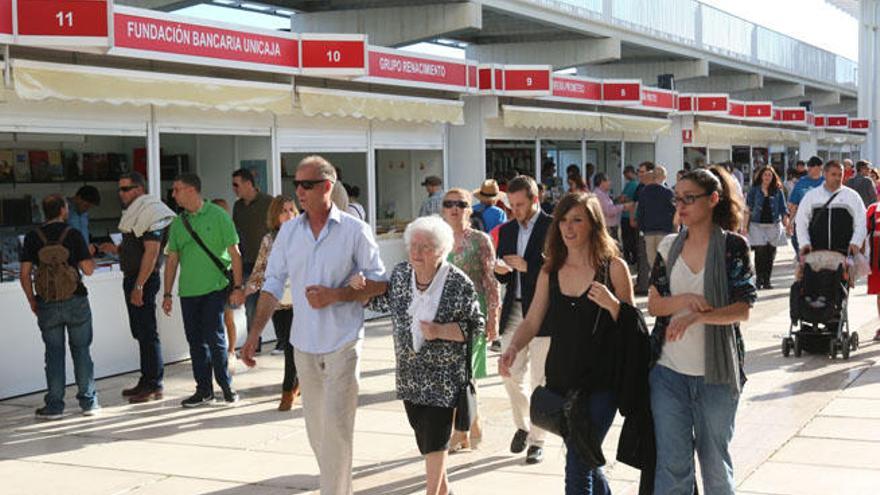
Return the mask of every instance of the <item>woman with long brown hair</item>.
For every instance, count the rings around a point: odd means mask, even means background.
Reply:
[[[615,394],[611,390],[615,356],[616,326],[622,303],[633,304],[633,289],[628,268],[606,228],[601,206],[595,196],[583,193],[569,193],[561,199],[554,212],[553,222],[549,228],[544,253],[546,260],[538,277],[535,295],[525,320],[518,327],[507,351],[502,355],[499,365],[501,374],[506,377],[518,354],[544,325],[551,330],[551,341],[546,364],[546,385],[549,390],[563,396],[579,390],[589,403],[591,426],[600,442],[604,439],[617,410]],[[567,449],[565,480],[566,495],[578,494],[611,493],[601,468],[589,469],[572,445],[566,439]]]
[[[757,276],[757,288],[762,289],[772,289],[771,280],[773,266],[776,254],[776,248],[787,244],[785,230],[788,226],[788,215],[782,182],[772,165],[765,165],[755,175],[747,200],[748,237],[751,247],[755,252],[755,265]]]
[[[685,174],[675,187],[676,209],[684,228],[680,233],[667,236],[660,244],[651,279],[647,310],[657,318],[653,334],[659,348],[659,358],[650,372],[650,396],[656,439],[656,466],[654,494],[693,494],[695,449],[700,461],[704,494],[734,495],[734,477],[729,445],[734,433],[734,420],[745,375],[743,370],[744,350],[739,324],[747,320],[756,296],[748,242],[737,233],[742,216],[742,204],[732,177],[721,167],[713,166],[707,170],[696,170]]]

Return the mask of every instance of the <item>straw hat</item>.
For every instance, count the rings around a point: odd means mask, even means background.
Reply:
[[[474,191],[474,196],[479,200],[499,200],[502,194],[496,180],[492,179],[488,179],[483,182],[480,188]]]

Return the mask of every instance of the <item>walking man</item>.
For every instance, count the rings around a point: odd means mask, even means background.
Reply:
[[[644,237],[645,252],[649,270],[652,270],[660,242],[669,234],[675,231],[674,222],[676,210],[674,200],[674,193],[665,183],[667,174],[663,166],[657,165],[654,169],[653,177],[654,181],[644,186],[639,193],[639,200],[637,210],[637,216],[640,230]]]
[[[80,232],[67,224],[68,210],[67,202],[61,195],[53,194],[42,200],[42,208],[47,222],[25,236],[21,257],[20,283],[33,313],[37,316],[37,321],[45,347],[45,371],[48,390],[44,398],[45,405],[35,411],[36,418],[48,420],[61,420],[65,406],[64,399],[66,382],[65,337],[68,341],[74,366],[75,379],[78,389],[77,398],[83,415],[92,416],[99,410],[90,349],[93,333],[91,312],[86,290],[80,274],[91,275],[95,267],[87,245]]]
[[[823,174],[823,161],[818,156],[812,156],[807,163],[807,174],[799,179],[788,199],[789,218],[793,219],[788,226],[788,233],[791,237],[792,244],[795,251],[795,255],[799,260],[800,252],[798,230],[796,223],[798,222],[798,211],[800,202],[809,191],[824,184],[825,178]]]
[[[253,324],[242,352],[242,359],[250,366],[255,365],[254,356],[260,334],[283,296],[286,283],[289,279],[295,309],[291,331],[295,362],[300,382],[304,415],[309,442],[320,466],[320,495],[352,495],[352,462],[354,423],[359,389],[359,360],[364,330],[364,309],[358,298],[384,294],[386,273],[370,225],[342,212],[330,199],[337,177],[333,166],[321,156],[309,156],[299,163],[295,177],[296,196],[304,213],[283,225],[273,244]],[[347,286],[349,277],[360,272],[367,280],[367,288],[357,292]]]
[[[212,372],[223,393],[225,403],[236,403],[239,397],[232,387],[228,366],[228,348],[222,320],[224,305],[228,298],[229,304],[237,306],[244,303],[241,259],[238,248],[238,237],[231,218],[222,208],[202,198],[200,178],[194,174],[182,174],[175,179],[172,190],[175,201],[183,210],[170,226],[168,238],[162,309],[169,316],[172,309],[172,294],[178,267],[180,266],[179,294],[185,332],[188,343],[196,387],[195,393],[180,404],[184,407],[196,407],[211,403],[214,398]]]
[[[129,398],[130,404],[162,399],[164,366],[156,318],[156,297],[160,287],[159,271],[163,260],[162,248],[165,241],[167,228],[175,218],[175,213],[157,198],[147,195],[144,177],[137,171],[120,176],[118,194],[124,210],[119,224],[122,240],[120,246],[107,242],[100,247],[103,252],[118,254],[123,275],[123,288],[132,336],[139,343],[140,375],[138,382],[134,387],[122,390],[122,395]]]
[[[544,238],[553,219],[539,208],[539,193],[535,180],[527,176],[517,176],[509,182],[507,193],[514,220],[503,225],[500,230],[495,273],[498,280],[507,287],[502,309],[499,326],[502,330],[502,352],[506,351],[519,325],[526,316],[534,294],[536,282],[543,263]],[[511,403],[514,422],[517,428],[510,447],[512,453],[520,453],[528,447],[526,462],[532,465],[542,461],[545,431],[529,423],[529,402],[532,391],[538,386],[544,384],[546,359],[550,343],[550,337],[545,328],[520,352],[510,370],[510,376],[503,379]],[[527,372],[530,376],[530,383],[526,386],[525,379]]]
[[[440,214],[442,209],[443,187],[442,179],[437,176],[427,176],[421,185],[426,189],[428,196],[423,202],[419,211],[419,217],[427,216],[435,214]]]

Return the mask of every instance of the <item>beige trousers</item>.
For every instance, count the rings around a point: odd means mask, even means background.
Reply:
[[[658,247],[661,242],[668,234],[662,233],[655,234],[651,233],[652,234],[644,234],[646,254],[649,265],[649,274],[653,269],[654,264],[658,251]]]
[[[510,370],[510,376],[503,379],[504,384],[511,403],[514,422],[517,428],[529,432],[528,442],[529,446],[543,446],[546,431],[530,425],[529,416],[530,397],[533,390],[540,385],[544,385],[545,379],[545,364],[550,344],[550,337],[534,337],[528,346],[520,351]],[[521,303],[515,302],[512,307],[510,316],[506,326],[506,330],[502,336],[502,352],[506,351],[512,340],[517,328],[523,319]],[[527,372],[530,378],[529,384],[524,383]]]
[[[309,442],[318,462],[320,473],[320,495],[352,495],[352,463],[354,424],[359,392],[359,357],[361,350],[361,340],[356,340],[334,352],[323,354],[311,354],[295,350],[295,361],[301,388],[303,410]]]

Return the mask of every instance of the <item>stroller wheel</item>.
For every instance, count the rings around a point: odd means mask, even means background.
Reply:
[[[837,347],[838,343],[836,338],[832,338],[830,339],[829,340],[829,357],[832,359],[836,359],[837,355]]]
[[[792,339],[789,337],[787,337],[782,339],[782,353],[785,358],[789,357],[793,346]]]
[[[850,342],[851,350],[854,351],[858,350],[860,346],[859,337],[858,333],[857,332],[853,332],[850,336]]]
[[[848,336],[842,340],[839,345],[841,349],[841,355],[844,360],[849,360],[850,357],[851,345],[850,337]]]
[[[802,344],[801,340],[799,336],[795,336],[794,339],[794,356],[797,357],[801,357],[802,355]]]

